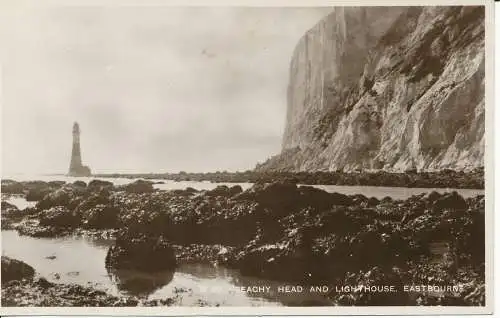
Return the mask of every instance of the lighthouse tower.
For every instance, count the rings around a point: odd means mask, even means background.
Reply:
[[[72,151],[69,171],[68,176],[90,176],[91,174],[89,167],[82,165],[81,153],[80,144],[80,130],[79,126],[76,121],[73,126],[73,130],[72,132],[73,136]]]

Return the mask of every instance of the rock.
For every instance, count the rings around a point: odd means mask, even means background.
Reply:
[[[23,210],[20,210],[14,205],[4,201],[2,201],[1,206],[1,223],[2,229],[12,229],[15,225],[26,217],[37,213],[33,208],[27,208]]]
[[[32,280],[36,271],[32,267],[25,263],[21,261],[10,258],[6,256],[1,256],[1,273],[2,285],[11,281],[25,279]]]
[[[18,194],[23,194],[24,192],[24,187],[22,183],[11,180],[5,179],[7,180],[1,180],[1,193]]]
[[[153,236],[145,234],[124,233],[118,236],[114,245],[109,248],[105,262],[107,268],[120,269],[133,269],[148,272],[152,272],[166,270],[173,270],[176,266],[176,260],[174,250],[170,243],[161,236]]]
[[[44,189],[31,189],[27,191],[26,196],[26,200],[29,201],[39,201],[43,199],[44,197],[52,191],[50,188],[46,188]]]
[[[64,206],[56,206],[51,208],[50,208],[40,212],[40,225],[44,226],[65,227],[74,227],[79,224],[79,218],[70,211]]]
[[[78,180],[74,182],[73,181],[73,186],[81,188],[86,188],[87,186],[87,185],[84,181]]]
[[[467,207],[466,202],[455,190],[454,192],[445,194],[438,199],[436,199],[433,205],[434,212],[435,211],[442,211],[443,209],[462,210],[466,209]]]
[[[24,220],[18,224],[14,225],[14,229],[17,230],[20,235],[23,235],[38,238],[52,238],[64,236],[71,234],[73,229],[68,227],[64,227],[48,225],[40,225],[39,220],[27,219],[29,220]]]
[[[182,190],[178,189],[176,190],[171,190],[172,193],[176,195],[183,196],[190,196],[194,194],[199,192],[199,191],[193,188],[189,187],[185,188],[187,189]]]
[[[56,206],[68,206],[71,200],[73,199],[81,193],[76,189],[68,186],[67,185],[48,194],[41,200],[36,204],[36,209],[40,211]]]
[[[107,268],[108,274],[113,280],[119,290],[131,295],[141,297],[149,296],[152,293],[168,284],[172,281],[174,274],[174,270],[169,270],[158,272],[156,271],[152,273],[144,272],[140,272],[135,270],[123,269],[113,269]]]
[[[81,213],[82,225],[87,228],[98,229],[103,229],[114,228],[118,226],[118,217],[120,210],[112,206],[101,204],[99,204],[93,207],[88,208]]]
[[[391,203],[394,200],[391,197],[387,196],[386,196],[379,202],[383,204]]]
[[[34,283],[42,289],[45,290],[51,287],[55,286],[56,285],[52,283],[47,280],[46,278],[40,277]]]
[[[378,198],[372,197],[368,199],[367,204],[368,207],[372,207],[376,206],[381,202],[377,199]]]
[[[90,181],[88,185],[88,188],[92,188],[111,187],[113,186],[113,183],[109,181],[102,180],[96,179],[94,179]]]
[[[2,306],[17,307],[21,306],[40,307],[89,307],[132,306],[138,305],[138,300],[133,297],[118,297],[110,295],[103,291],[94,289],[95,288],[71,284],[56,284],[48,281],[43,277],[33,282],[29,281],[24,281],[20,282],[12,281],[2,286],[2,291],[1,296]]]
[[[361,289],[356,290],[345,293],[337,293],[333,289],[331,295],[337,305],[363,306],[407,306],[410,302],[410,294],[406,293],[383,291],[383,286],[393,286],[397,290],[402,290],[404,285],[400,270],[396,267],[389,270],[384,270],[376,266],[366,271],[361,271],[358,273],[347,273],[342,283],[343,286],[364,286],[375,289],[374,291]],[[377,287],[382,289],[378,292]]]
[[[48,187],[54,188],[56,189],[61,187],[65,185],[67,183],[64,181],[49,181],[47,184],[50,186]]]
[[[211,196],[219,196],[230,197],[238,194],[242,192],[242,190],[241,186],[237,185],[233,186],[229,188],[228,186],[224,185],[220,185],[215,188],[206,192],[205,194]]]
[[[15,205],[10,203],[6,201],[1,201],[1,207],[2,217],[4,216],[8,216],[19,212],[19,209]]]
[[[154,192],[155,190],[152,182],[148,181],[140,180],[135,181],[135,182],[125,185],[125,191],[129,193],[145,193]]]
[[[441,194],[435,191],[432,191],[426,195],[425,199],[432,203],[434,203],[437,199],[441,198]]]
[[[228,196],[229,192],[229,188],[225,185],[218,185],[217,187],[211,190],[207,190],[205,193],[206,195],[211,196]]]

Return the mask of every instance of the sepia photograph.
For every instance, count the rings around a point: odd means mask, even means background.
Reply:
[[[492,78],[488,31],[490,5],[486,1],[469,4],[384,6],[350,5],[255,6],[243,5],[170,5],[92,1],[91,5],[46,1],[0,1],[1,79],[1,312],[30,314],[85,313],[77,308],[137,308],[162,308],[160,314],[208,313],[236,313],[229,308],[254,308],[254,313],[279,312],[279,308],[329,309],[320,313],[337,314],[336,309],[369,307],[366,312],[404,307],[406,313],[445,312],[485,313],[492,304],[491,224],[490,157],[492,97],[487,95]]]

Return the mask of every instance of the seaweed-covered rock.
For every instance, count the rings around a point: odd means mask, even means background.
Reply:
[[[72,185],[76,187],[82,188],[86,188],[87,186],[87,185],[84,181],[78,180],[76,181],[74,181]]]
[[[2,217],[4,216],[8,216],[12,214],[18,213],[19,209],[15,205],[10,203],[6,201],[1,201],[1,207]]]
[[[176,260],[174,250],[170,243],[162,236],[155,236],[137,233],[123,233],[118,236],[114,245],[109,248],[105,261],[106,267],[114,269],[132,269],[149,272],[175,269],[176,265]]]
[[[345,306],[401,306],[410,305],[409,293],[403,291],[403,280],[400,269],[396,267],[391,269],[383,269],[376,266],[366,271],[361,271],[357,273],[348,272],[342,282],[342,286],[355,286],[352,290],[340,292],[334,290],[330,295],[338,305]]]
[[[16,206],[5,201],[1,201],[1,228],[4,229],[11,229],[14,222],[19,220],[20,218],[20,214],[21,214],[19,210]]]
[[[36,204],[36,208],[40,211],[56,206],[68,206],[71,200],[78,196],[83,194],[85,190],[80,190],[74,187],[68,186],[64,186],[48,194],[41,200]]]
[[[13,180],[5,179],[6,180],[1,180],[1,193],[18,194],[23,194],[24,192],[24,185],[21,183]]]
[[[82,225],[87,228],[98,229],[103,229],[114,228],[118,226],[118,217],[120,210],[113,206],[101,204],[96,205],[96,206],[88,208],[83,211],[80,216],[82,221]]]
[[[215,188],[211,190],[206,191],[205,194],[209,196],[217,196],[230,197],[238,194],[242,192],[243,191],[241,187],[242,186],[237,185],[230,187],[229,187],[225,185],[220,185]]]
[[[129,193],[147,193],[154,192],[155,190],[153,186],[153,182],[149,181],[142,180],[138,180],[136,181],[128,184],[124,186],[125,191]]]
[[[466,202],[463,197],[459,195],[455,190],[454,192],[448,193],[442,196],[434,201],[433,206],[434,211],[441,211],[444,209],[463,210],[467,208]]]
[[[45,196],[51,192],[53,190],[50,188],[45,188],[41,189],[33,188],[34,189],[29,189],[26,194],[26,200],[29,201],[38,201],[42,200]]]
[[[73,227],[79,224],[79,219],[74,213],[63,206],[57,206],[41,211],[39,217],[40,225],[44,226],[65,227]]]
[[[2,285],[8,282],[15,280],[19,280],[26,279],[30,280],[34,278],[35,270],[31,266],[23,262],[6,256],[1,256],[1,275]]]
[[[33,306],[38,307],[87,307],[91,306],[98,307],[123,306],[137,306],[140,302],[134,297],[119,297],[110,295],[103,291],[90,287],[86,287],[74,284],[61,284],[51,283],[42,277],[33,281],[26,281],[18,282],[12,281],[2,286],[1,301],[2,299],[2,306],[15,307]]]
[[[88,188],[99,188],[106,187],[104,188],[113,187],[113,183],[112,182],[98,179],[92,179],[88,184]]]

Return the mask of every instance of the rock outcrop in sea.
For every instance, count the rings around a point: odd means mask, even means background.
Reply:
[[[485,78],[484,18],[486,10],[481,6],[445,6],[439,7],[360,7],[338,8],[305,34],[297,45],[291,61],[286,124],[281,153],[256,167],[258,171],[282,170],[288,171],[343,170],[347,171],[373,169],[400,171],[415,169],[427,171],[444,169],[465,170],[484,166]]]

